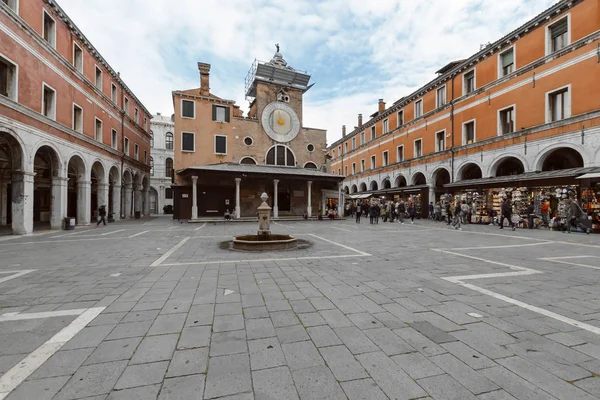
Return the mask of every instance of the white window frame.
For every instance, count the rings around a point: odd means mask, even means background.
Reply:
[[[419,98],[421,99],[416,100],[414,104],[414,119],[416,119],[422,117],[423,113],[423,98]],[[420,104],[420,113],[418,116],[417,109],[417,105]]]
[[[445,84],[436,89],[436,108],[440,108],[445,106],[447,103],[447,84]],[[442,89],[444,92],[443,104],[439,104],[439,93]]]
[[[364,130],[361,134],[361,145],[364,145],[366,143],[365,140],[365,133]]]
[[[129,138],[126,136],[124,136],[123,140],[124,146],[123,150],[126,155],[129,156],[130,152],[129,144]]]
[[[471,94],[467,92],[467,88],[466,84],[467,82],[465,78],[467,74],[473,72],[473,88],[474,86],[472,93],[476,91],[477,87],[476,80],[476,67],[475,67],[470,70],[466,71],[462,74],[462,95],[465,96],[469,94]]]
[[[129,98],[126,96],[124,96],[123,109],[128,117],[129,115]]]
[[[144,150],[144,158],[143,160],[144,164],[147,164],[148,159],[148,155],[147,150]]]
[[[376,168],[376,155],[371,155],[370,159],[370,163],[371,169],[372,170]]]
[[[73,56],[72,54],[73,62],[73,67],[79,72],[83,74],[83,68],[84,62],[83,60],[84,56],[84,52],[82,48],[78,45],[76,41],[73,41]],[[81,65],[79,66],[77,65],[77,61],[75,56],[76,54],[76,48],[79,49],[81,56],[81,60],[80,58]]]
[[[348,167],[346,164],[344,167],[344,176],[348,176]]]
[[[361,159],[361,164],[360,173],[365,172],[366,168],[366,166],[365,159]]]
[[[139,145],[136,143],[134,143],[134,158],[139,161]]]
[[[396,161],[397,163],[405,161],[404,160],[404,145],[398,145],[396,149]],[[400,148],[402,157],[399,157],[400,153]]]
[[[442,129],[444,130],[436,131],[435,134],[435,151],[438,152],[446,150],[447,146],[446,147],[447,142],[446,137],[446,129]],[[438,135],[439,133],[443,133],[444,147],[444,149],[440,149],[439,146]]]
[[[9,0],[7,5],[14,13],[18,15],[19,13],[19,0]]]
[[[500,79],[513,73],[517,70],[517,62],[516,64],[517,57],[516,44],[505,49],[498,53],[497,60],[497,66],[498,68],[497,73],[498,79]],[[502,59],[502,55],[506,53],[511,50],[512,48],[513,54],[513,71],[507,75],[503,75]]]
[[[384,119],[382,125],[382,134],[386,135],[389,131],[389,121],[388,119]]]
[[[473,132],[474,130],[473,137],[473,142],[470,144],[476,143],[477,139],[477,135],[476,134],[477,128],[476,119],[472,119],[462,123],[462,145],[466,145],[468,144],[466,138],[466,125],[472,122],[474,127]]]
[[[112,128],[111,129],[111,147],[116,150],[118,149],[118,132],[116,129]]]
[[[103,121],[100,119],[96,117],[94,119],[94,139],[98,142],[102,143],[103,141]],[[98,133],[97,128],[97,121],[99,121],[101,126],[101,128],[100,133]],[[98,135],[100,134],[100,140],[98,140]]]
[[[352,164],[352,175],[355,175],[356,173],[356,164],[354,161]]]
[[[95,67],[94,71],[95,75],[94,86],[101,91],[103,90],[103,73],[101,68],[96,64],[95,63]],[[98,86],[98,79],[97,72],[100,71],[100,86]]]
[[[216,110],[215,111],[215,122],[227,123],[226,122],[226,116],[227,112],[226,110],[230,107],[219,105],[215,105]],[[221,121],[218,117],[218,110],[221,109],[223,110],[223,118]]]
[[[341,168],[338,168],[338,175],[341,175]]]
[[[348,146],[349,148],[347,140],[344,144],[344,147],[345,153],[348,153]]]
[[[403,110],[399,110],[397,113],[397,127],[404,125],[404,114]]]
[[[181,136],[181,151],[184,152],[188,153],[195,152],[195,132],[183,131],[180,132]],[[183,139],[183,134],[186,133],[192,134],[194,139],[193,142],[194,147],[193,150],[184,150],[183,147],[184,142]]]
[[[382,167],[385,167],[389,165],[389,153],[387,150],[382,152]]]
[[[415,139],[413,142],[413,158],[423,157],[423,143],[422,138],[418,138],[420,139]],[[416,146],[417,142],[420,142],[421,149],[420,153],[422,154],[417,155],[417,150]]]
[[[356,137],[353,137],[352,140],[352,150],[356,149]]]
[[[19,65],[15,62],[1,53],[0,52],[0,57],[2,58],[12,65],[15,69],[15,75],[13,79],[14,81],[12,84],[12,91],[10,87],[9,86],[8,94],[8,98],[16,102],[18,102],[18,96],[19,92],[18,88],[19,78]]]
[[[214,137],[213,144],[214,154],[217,155],[227,155],[228,153],[228,148],[227,137],[228,136],[224,135],[215,134]],[[216,138],[219,137],[224,137],[225,139],[225,153],[217,153],[216,144]]]
[[[545,93],[545,117],[546,123],[556,122],[558,121],[552,121],[551,107],[550,100],[550,96],[563,89],[567,89],[566,98],[566,103],[564,107],[565,109],[565,114],[564,119],[570,118],[572,114],[571,115],[572,93],[571,84],[570,84],[555,88],[552,90]]]
[[[571,20],[571,14],[570,12],[563,16],[562,16],[556,20],[548,24],[545,28],[545,55],[549,55],[553,53],[552,48],[551,31],[551,27],[566,18],[567,20],[567,43],[565,47],[569,46],[572,43],[571,38],[572,27]]]
[[[111,99],[113,102],[113,103],[117,104],[118,100],[118,89],[116,85],[112,82],[111,83]]]
[[[139,109],[136,107],[134,107],[134,120],[139,126]]]
[[[338,147],[338,157],[342,155],[342,147],[340,144]]]
[[[180,116],[181,118],[190,119],[195,119],[196,115],[195,108],[196,103],[192,100],[186,99],[181,98],[183,99],[180,99]],[[184,101],[188,101],[193,103],[193,117],[189,117],[183,116],[183,103]]]
[[[52,48],[56,49],[56,40],[57,26],[56,21],[51,15],[45,8],[43,8],[42,17],[42,38],[45,42],[46,41],[44,38],[46,32],[45,31],[45,16],[47,15],[54,23],[54,29],[52,33],[54,33],[52,35],[48,35],[49,39],[47,42]]]
[[[503,136],[502,129],[502,125],[500,117],[501,113],[502,112],[511,108],[513,109],[513,133],[517,131],[517,121],[516,108],[516,104],[512,104],[512,105],[507,106],[497,110],[497,135],[499,136]]]
[[[74,102],[72,104],[72,129],[77,132],[82,133],[83,133],[84,117],[84,112],[83,107],[82,107],[78,104]],[[81,116],[80,127],[77,126],[75,119],[75,107],[79,108],[81,111]]]
[[[44,91],[45,87],[49,88],[50,89],[54,92],[54,97],[53,101],[52,114],[51,116],[46,116],[46,117],[56,121],[57,96],[57,91],[51,86],[45,82],[42,82],[42,99],[41,110],[41,114],[44,115]]]
[[[376,127],[375,125],[371,127],[371,140],[374,140],[376,137]]]

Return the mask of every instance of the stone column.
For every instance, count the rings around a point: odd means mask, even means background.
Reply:
[[[241,217],[240,194],[240,186],[241,178],[235,178],[236,186],[236,198],[235,203],[236,201],[235,208],[235,218],[238,219]]]
[[[143,186],[141,185],[136,185],[134,189],[134,214],[135,216],[135,212],[141,212],[142,210],[142,194]]]
[[[122,200],[121,195],[121,191],[122,187],[119,185],[114,184],[113,187],[113,211],[115,219],[120,219],[121,215],[121,202]]]
[[[343,217],[344,216],[343,211],[344,213],[344,208],[343,201],[344,203],[342,192],[342,182],[338,183],[338,215],[339,217]]]
[[[159,190],[157,194],[157,214],[163,214],[163,209],[165,201],[165,193],[164,186],[160,184],[159,189]]]
[[[91,181],[85,181],[81,180],[77,182],[77,224],[78,225],[89,225],[91,221]]]
[[[125,218],[129,218],[133,215],[131,215],[132,195],[133,191],[133,187],[132,183],[126,183],[125,187],[124,196],[124,208],[123,215]]]
[[[150,193],[149,188],[146,187],[144,191],[143,192],[143,197],[144,201],[143,206],[143,211],[144,215],[150,215],[149,204],[150,206]]]
[[[198,217],[197,193],[197,184],[198,176],[192,176],[192,219],[197,219]]]
[[[436,200],[436,193],[435,186],[432,184],[430,184],[429,187],[429,202],[433,202],[435,206]],[[429,204],[428,202],[427,207]]]
[[[99,208],[101,205],[105,205],[108,212],[109,206],[108,208],[109,196],[109,185],[106,183],[99,183],[97,186],[97,203]]]
[[[312,187],[312,181],[308,181],[308,194],[307,201],[308,201],[307,208],[307,213],[310,218],[312,215],[312,202],[311,204],[312,197],[311,193]]]
[[[10,206],[8,202],[8,186],[6,181],[0,181],[0,225],[7,225],[7,205]]]
[[[52,179],[52,185],[51,214],[50,221],[51,229],[61,229],[63,225],[62,224],[63,218],[66,217],[66,204],[67,200],[66,196],[68,183],[68,178],[54,177]]]
[[[279,180],[276,179],[273,181],[274,185],[274,190],[273,209],[273,216],[274,218],[278,218],[278,186]]]
[[[35,173],[27,172],[14,172],[12,180],[12,191],[10,200],[12,204],[12,224],[13,234],[19,235],[33,233],[33,212],[34,190],[34,179]]]

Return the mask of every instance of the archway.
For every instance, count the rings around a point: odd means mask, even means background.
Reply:
[[[367,191],[367,187],[366,182],[365,184],[364,182],[360,184],[360,192],[364,192]]]
[[[358,191],[357,185],[355,183],[353,186],[352,184],[351,192],[353,193],[357,193]]]
[[[390,178],[385,178],[382,182],[382,189],[390,189],[391,187],[391,183],[389,179]]]
[[[444,185],[445,185],[451,182],[450,172],[445,168],[441,168],[434,172],[432,176],[435,187],[435,193],[430,192],[430,202],[435,202],[437,198],[433,198],[435,194],[437,196],[447,191]]]
[[[426,179],[425,175],[421,172],[418,172],[414,174],[412,180],[412,185],[422,185],[426,184]]]
[[[304,168],[311,169],[318,169],[318,166],[313,162],[309,162],[311,161],[304,163]]]
[[[257,165],[257,162],[251,157],[245,157],[240,160],[240,164],[253,165]]]
[[[132,209],[133,201],[132,203],[133,191],[133,176],[129,170],[125,170],[122,177],[121,184],[121,218],[127,218],[132,216]]]
[[[495,176],[497,177],[515,175],[523,174],[525,170],[522,162],[518,158],[509,156],[500,161],[497,165],[496,170]]]
[[[378,183],[375,181],[373,181],[370,183],[369,190],[374,191],[374,190],[378,190]]]
[[[345,194],[349,194],[350,193],[349,188],[348,186],[344,186],[343,191]]]
[[[37,149],[34,158],[34,189],[33,212],[33,222],[39,226],[49,225],[53,229],[60,229],[62,226],[62,204],[63,200],[62,185],[59,176],[61,162],[58,154],[56,150],[48,145],[44,145]]]
[[[120,217],[121,203],[121,181],[119,178],[119,172],[117,166],[112,166],[109,172],[108,203],[108,213],[113,215],[116,219]]]
[[[483,175],[481,168],[476,164],[472,163],[468,163],[462,166],[458,172],[458,180],[463,180],[482,179]]]
[[[158,198],[158,194],[157,190],[153,187],[151,187],[149,191],[149,212],[152,214],[159,214],[158,209],[159,203]]]
[[[93,221],[97,221],[98,208],[103,205],[108,206],[108,185],[106,182],[104,166],[99,161],[95,161],[92,165],[91,172],[91,202],[90,200],[91,206],[90,210]]]
[[[395,180],[395,187],[400,188],[398,187],[403,187],[407,186],[407,182],[406,178],[402,175],[398,175]]]
[[[86,225],[90,223],[90,213],[91,208],[90,201],[90,182],[86,180],[86,167],[82,158],[78,155],[73,155],[68,162],[67,173],[68,178],[67,201],[67,216],[75,218],[78,225]]]
[[[142,203],[141,208],[143,215],[149,215],[150,213],[149,207],[150,205],[150,183],[148,178],[145,174],[142,179],[141,186],[142,184],[142,195],[141,199]]]
[[[579,152],[571,148],[564,147],[553,150],[544,156],[541,171],[549,171],[584,167],[584,163],[583,158]]]
[[[27,210],[29,206],[25,191],[25,185],[23,173],[18,171],[23,171],[23,165],[24,153],[23,148],[18,140],[11,134],[7,132],[0,132],[0,225],[8,227],[7,233],[18,234],[27,234],[32,232],[33,228],[33,220],[30,218],[26,218]]]

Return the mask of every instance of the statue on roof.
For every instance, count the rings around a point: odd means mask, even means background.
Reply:
[[[276,52],[271,60],[266,64],[293,71],[295,70],[292,67],[287,65],[287,63],[280,52],[280,45],[281,44],[277,43],[275,44],[276,48]]]
[[[280,51],[280,47],[279,43],[277,43],[275,44],[276,48],[276,52],[279,53]]]

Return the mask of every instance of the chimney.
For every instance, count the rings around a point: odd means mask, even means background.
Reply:
[[[161,116],[161,113],[159,112],[155,113],[159,116]]]
[[[385,110],[385,105],[386,105],[383,99],[379,99],[378,102],[378,110],[379,114],[382,114]]]
[[[209,96],[210,92],[209,81],[209,77],[210,69],[211,65],[209,64],[198,62],[198,67],[200,74],[200,95],[205,96]]]
[[[363,123],[363,118],[362,114],[358,114],[358,126],[359,128],[362,127]]]
[[[346,125],[342,125],[342,136],[345,137],[346,135]]]

